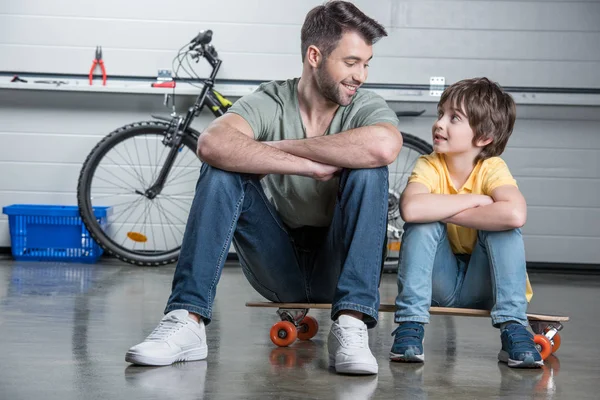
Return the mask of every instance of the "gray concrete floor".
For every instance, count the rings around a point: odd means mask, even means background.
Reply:
[[[268,336],[270,326],[278,320],[273,309],[252,309],[244,307],[245,301],[262,300],[252,289],[235,264],[225,268],[214,308],[214,321],[208,328],[209,355],[207,360],[157,368],[131,366],[124,361],[125,350],[143,339],[157,324],[168,296],[174,267],[142,268],[110,261],[92,265],[19,262],[0,260],[0,399],[12,400],[23,399],[230,399],[234,398],[415,399],[598,399],[600,390],[600,352],[595,334],[600,331],[600,275],[529,274],[535,291],[529,312],[564,314],[572,316],[562,333],[562,347],[542,370],[511,370],[496,360],[500,344],[498,331],[492,328],[487,318],[433,316],[425,337],[426,364],[410,365],[390,363],[387,357],[392,341],[390,334],[395,327],[391,313],[381,313],[379,326],[370,332],[370,345],[379,362],[379,375],[369,377],[340,376],[327,368],[326,338],[331,323],[327,309],[310,311],[320,321],[320,331],[312,341],[298,342],[288,348],[275,348]],[[396,293],[395,275],[385,274],[381,286],[382,302],[392,302]]]

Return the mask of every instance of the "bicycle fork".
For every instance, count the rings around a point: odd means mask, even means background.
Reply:
[[[175,126],[169,127],[169,131],[163,140],[163,145],[172,147],[169,152],[158,176],[155,182],[143,193],[136,190],[137,193],[146,197],[151,200],[160,194],[164,186],[169,173],[181,148],[183,141],[183,130],[181,129],[184,119],[179,117]]]

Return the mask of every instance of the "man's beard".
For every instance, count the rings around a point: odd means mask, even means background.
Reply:
[[[345,96],[344,94],[340,93],[341,89],[341,84],[335,81],[327,72],[324,65],[326,60],[324,60],[317,69],[316,80],[317,85],[322,96],[331,101],[341,106],[346,106],[350,104],[353,96]]]

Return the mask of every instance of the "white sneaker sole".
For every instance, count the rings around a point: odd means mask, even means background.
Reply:
[[[498,355],[498,359],[502,362],[507,363],[509,367],[516,368],[539,368],[543,366],[544,362],[543,360],[537,361],[534,360],[533,357],[529,357],[524,360],[516,360],[510,359],[508,353],[505,351],[501,350]]]
[[[163,366],[170,365],[177,362],[204,360],[207,356],[208,350],[206,345],[204,347],[187,350],[179,353],[170,357],[164,357],[166,358],[148,356],[131,350],[126,353],[125,361],[131,363],[138,365],[155,366]]]
[[[353,362],[338,363],[336,364],[335,360],[335,356],[329,355],[329,365],[335,369],[337,373],[349,374],[360,375],[370,375],[378,373],[378,364],[361,363]]]

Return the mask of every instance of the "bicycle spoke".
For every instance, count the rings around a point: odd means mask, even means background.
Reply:
[[[132,203],[132,201],[127,201],[129,202],[116,203],[118,204],[110,205],[110,207],[112,207],[114,209],[121,206],[122,205],[129,204],[127,203]]]
[[[169,198],[173,200],[177,200],[178,201],[183,202],[186,204],[191,204],[192,201],[193,203],[193,196],[190,196],[192,195],[185,197],[185,196],[170,194],[171,195],[162,194],[161,196]],[[189,199],[189,203],[188,201]]]
[[[173,185],[172,183],[170,186],[176,186],[192,182],[197,182],[197,179],[191,179],[193,180],[189,180],[177,183]]]
[[[146,148],[148,156],[148,160],[150,168],[151,173],[151,177],[150,182],[154,182],[152,170],[153,169],[151,154],[150,156],[150,151],[148,145],[148,139],[146,136],[145,140]]]
[[[118,179],[126,185],[131,185],[120,177],[109,169],[109,166],[99,166],[99,171],[100,169],[102,170],[113,176]],[[132,174],[121,166],[118,166],[119,169],[123,169],[126,173],[128,175],[133,178],[136,182],[136,183],[141,184],[141,185],[143,189],[144,185],[137,176],[136,176]],[[100,179],[100,177],[96,175],[95,179],[96,178]],[[106,181],[104,182],[110,182],[108,181],[104,180]]]
[[[184,208],[175,202],[174,200],[177,200],[182,201],[178,199],[171,199],[170,196],[164,195],[162,196],[166,198],[164,199],[169,201],[179,208],[183,211],[187,213],[189,212],[189,208],[187,209]]]
[[[166,234],[164,229],[164,225],[162,219],[162,214],[160,211],[159,204],[158,200],[155,204],[155,206],[159,212],[159,216],[160,224],[163,234],[163,238],[165,243],[165,249],[168,249],[168,247],[166,239]]]
[[[140,172],[142,177],[142,181],[144,182],[144,185],[146,185],[146,182],[143,177],[143,171],[142,166],[141,159],[139,156],[138,147],[136,142],[135,144],[135,137],[133,141],[133,142],[137,157],[138,161],[138,164],[140,168]]]
[[[165,208],[166,213],[170,214],[172,217],[173,218],[177,220],[182,225],[186,225],[186,222],[182,220],[170,211],[166,209]],[[178,204],[172,203],[174,204],[183,210],[180,206],[176,205]],[[188,212],[190,210],[184,210],[184,211]],[[169,199],[165,199],[165,200],[169,200],[170,201]]]
[[[146,227],[148,218],[149,216],[149,204],[152,204],[152,202],[146,202],[146,204],[144,216],[144,220],[143,227]],[[143,242],[144,251],[146,248],[146,246],[147,240]],[[134,231],[133,228],[132,231]],[[144,231],[145,233],[145,230]],[[146,237],[147,239],[147,236]]]
[[[152,233],[152,235],[153,249],[157,250],[156,241],[156,236],[154,230],[154,225],[152,221],[152,208],[156,206],[155,205],[154,202],[150,202],[150,211],[149,215],[150,219],[150,226]],[[164,248],[167,249],[167,247]]]
[[[160,204],[160,200],[157,200],[155,205],[157,210],[159,211],[158,216],[158,217],[160,220],[160,226],[163,232],[163,238],[165,242],[165,249],[169,248],[168,247],[167,242],[167,234],[165,231],[165,226],[163,223],[162,218],[162,214]],[[171,234],[173,234],[173,230],[170,228],[168,229],[171,229]]]
[[[138,174],[134,164],[129,162],[128,161],[119,151],[116,147],[112,149],[114,150],[114,152],[129,166],[130,166],[133,171],[133,174],[129,172],[127,173],[135,179],[137,179],[145,188],[146,184],[142,175]],[[119,167],[126,171],[122,166],[107,155],[105,155],[105,159],[106,158],[114,164]],[[130,158],[131,160],[131,156],[128,151],[126,146],[124,146],[125,150]]]
[[[157,203],[156,203],[160,210],[161,210],[162,214],[169,224],[167,225],[171,234],[175,241],[177,241],[177,238],[174,232],[173,231],[173,227],[175,224],[171,222],[165,212],[165,208],[162,205],[159,198],[158,200],[157,198]],[[165,234],[165,244],[167,238]]]
[[[115,234],[114,236],[116,237],[117,235],[121,230],[125,224],[126,223],[121,223],[121,226]],[[135,210],[135,208],[134,207],[125,220],[126,222]],[[129,208],[123,211],[119,214],[118,215],[119,216],[123,215]],[[142,200],[141,196],[140,199],[136,200],[133,204],[138,203]],[[112,223],[110,223],[109,226],[112,226]],[[117,215],[113,218],[116,219]]]
[[[112,193],[101,195],[91,195],[91,199],[96,200],[104,198],[113,197],[130,196],[135,195],[139,195],[136,193],[126,192],[128,193]]]
[[[195,192],[191,190],[189,190],[189,191],[177,193],[171,193],[167,196],[175,197],[173,196],[182,196],[187,194],[187,197],[193,198],[195,193]],[[184,197],[186,197],[185,195]]]
[[[179,173],[177,177],[172,180],[169,181],[170,184],[172,184],[177,181],[176,180],[184,177],[194,173],[198,173],[198,170],[192,170],[182,174],[181,172]],[[198,179],[194,180],[195,181]]]
[[[133,159],[130,154],[128,148],[124,144],[124,149],[127,154],[128,155],[130,160],[132,160],[132,164],[128,163],[132,168],[134,172],[139,178],[144,187],[146,186],[146,182],[144,180],[142,175],[141,174],[141,165],[140,168],[140,173],[137,172],[133,163]],[[127,160],[122,156],[120,154],[116,148],[112,149],[119,155],[127,162]]]
[[[145,213],[142,213],[138,219],[134,224],[130,230],[130,232],[135,232],[135,228],[140,220],[142,219]],[[121,245],[124,245],[126,240],[129,238],[126,234]],[[137,243],[138,242],[134,241],[134,246],[133,246],[135,249],[135,243]]]
[[[200,161],[196,158],[194,159],[192,159],[185,167],[184,166],[180,172],[169,180],[169,182],[172,182],[178,179],[181,174],[194,163]],[[197,172],[198,170],[199,169],[194,169],[193,172]],[[183,160],[184,156],[179,159]]]
[[[172,235],[176,242],[177,240],[177,238],[173,231],[172,227],[174,226],[181,234],[181,237],[183,237],[184,233],[173,223],[172,223],[168,225]],[[162,210],[166,211],[166,210],[162,205],[159,199],[157,199],[157,205],[159,205]],[[165,219],[167,219],[170,223],[171,221],[165,213]]]
[[[134,186],[125,187],[114,185],[122,189],[127,190],[131,189],[134,194],[136,190]],[[130,185],[129,184],[113,173],[109,171],[108,171],[110,174],[122,182],[126,185]],[[113,183],[99,176],[94,176],[94,179],[97,179],[107,183]]]
[[[127,202],[132,204],[131,206],[124,209],[117,214],[118,213],[113,214],[112,219],[112,221],[107,223],[107,229],[113,226],[116,222],[117,218],[121,216],[126,212],[130,210],[136,204],[143,200],[141,198],[131,202]],[[136,210],[134,208],[132,212]]]

